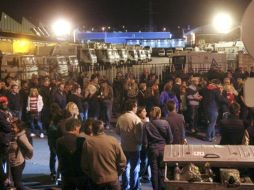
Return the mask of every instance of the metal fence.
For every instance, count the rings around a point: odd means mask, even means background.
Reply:
[[[101,76],[105,76],[110,82],[114,82],[113,81],[116,76],[118,72],[122,72],[124,74],[128,73],[132,73],[134,76],[137,82],[139,82],[141,74],[146,70],[150,73],[152,73],[156,74],[159,78],[161,80],[163,79],[163,75],[165,70],[168,69],[172,72],[173,68],[172,64],[160,63],[152,64],[146,63],[148,64],[131,65],[127,65],[115,66],[117,65],[109,66],[91,66],[83,67],[81,70],[86,73],[89,78],[92,74],[97,73],[101,75]]]

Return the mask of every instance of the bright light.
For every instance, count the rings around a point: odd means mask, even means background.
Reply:
[[[218,32],[221,33],[225,33],[225,34],[229,32],[232,28],[233,23],[232,19],[230,15],[225,13],[219,13],[221,14],[217,14],[214,18],[213,21],[213,25]]]
[[[20,39],[22,40],[14,40],[13,43],[13,52],[16,53],[30,53],[28,52],[32,49],[33,45],[31,41],[24,39]]]
[[[67,36],[71,34],[72,27],[70,22],[64,19],[59,19],[55,21],[52,25],[52,29],[54,33],[57,37],[63,37]]]

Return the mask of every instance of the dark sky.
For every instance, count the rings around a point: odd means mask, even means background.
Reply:
[[[143,28],[149,24],[149,7],[152,7],[152,16],[154,25],[155,25],[159,31],[164,25],[168,29],[174,28],[179,25],[185,27],[190,24],[193,27],[203,25],[211,22],[212,15],[220,10],[225,10],[231,13],[238,22],[241,19],[242,15],[250,0],[124,0],[46,0],[0,0],[0,10],[5,12],[14,18],[18,18],[24,16],[35,22],[40,20],[46,23],[48,23],[55,18],[60,15],[70,18],[76,25],[95,26],[99,26],[108,25],[116,27],[123,25],[127,26],[129,30],[138,30]],[[148,3],[152,1],[152,6]]]

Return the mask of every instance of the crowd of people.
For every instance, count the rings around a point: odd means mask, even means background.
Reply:
[[[216,141],[216,125],[221,130],[217,131],[221,136],[220,144],[253,144],[254,138],[253,114],[251,109],[247,107],[244,101],[243,85],[246,78],[254,76],[254,68],[249,72],[240,67],[235,72],[231,71],[224,73],[211,69],[205,76],[181,72],[166,72],[161,82],[157,75],[144,70],[137,82],[132,72],[125,73],[119,72],[112,83],[105,77],[95,73],[89,77],[80,77],[76,80],[51,79],[47,77],[39,77],[35,75],[29,80],[21,81],[15,78],[8,76],[0,82],[0,163],[1,167],[7,160],[15,186],[19,190],[26,189],[21,182],[26,159],[31,159],[33,154],[32,138],[36,136],[43,138],[47,135],[50,154],[49,166],[52,180],[58,178],[61,173],[63,190],[80,189],[121,189],[125,190],[130,189],[136,190],[140,189],[140,179],[143,183],[151,181],[154,190],[163,189],[163,179],[164,173],[162,165],[164,145],[169,144],[187,144],[186,135],[187,129],[192,135],[205,128],[206,134],[205,140],[211,142]],[[2,166],[0,176],[0,189],[4,189],[9,182]],[[115,138],[106,134],[105,130],[114,128],[121,139],[121,146]],[[112,121],[113,116],[117,118],[116,125]],[[118,179],[122,175],[121,188]],[[59,167],[55,167],[57,158],[59,162]],[[148,165],[151,169],[151,179],[148,170]]]

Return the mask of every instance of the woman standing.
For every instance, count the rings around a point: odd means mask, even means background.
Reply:
[[[166,144],[171,144],[173,141],[173,137],[170,126],[166,120],[161,119],[161,109],[158,107],[153,107],[150,112],[150,114],[151,122],[145,124],[144,135],[144,146],[149,148],[148,149],[148,156],[149,164],[151,168],[151,178],[153,189],[154,190],[159,190],[163,189],[163,187],[164,169],[162,165],[164,148]]]
[[[25,159],[31,159],[33,155],[33,148],[31,144],[30,144],[26,135],[26,132],[24,128],[24,124],[21,120],[17,120],[12,123],[12,130],[14,134],[14,136],[10,144],[9,155],[9,160],[12,178],[13,178],[14,184],[17,190],[26,190],[27,188],[23,186],[22,181],[22,175],[25,165]]]
[[[42,110],[44,104],[43,103],[42,97],[39,93],[37,88],[31,88],[30,93],[28,99],[27,106],[27,110],[29,113],[29,119],[31,127],[31,137],[34,137],[35,135],[34,131],[35,127],[35,123],[38,127],[40,132],[40,138],[44,138],[43,126],[42,125],[41,118],[41,114],[40,114]]]
[[[148,168],[149,164],[148,163],[148,151],[147,147],[143,146],[140,152],[140,170],[139,175],[141,178],[141,183],[148,183],[150,182]],[[140,106],[139,108],[138,106],[137,114],[138,116],[141,120],[143,124],[149,122],[149,118],[147,116],[147,112],[145,107],[144,106]]]

